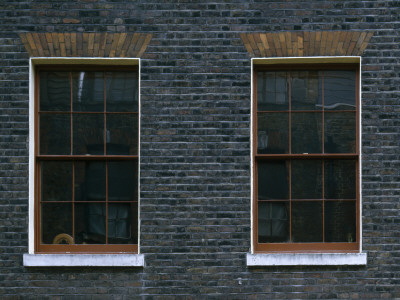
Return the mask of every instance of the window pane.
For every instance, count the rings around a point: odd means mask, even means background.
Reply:
[[[322,199],[322,177],[322,161],[318,160],[292,160],[291,182],[292,188],[292,199]]]
[[[75,205],[75,228],[76,244],[105,244],[106,240],[106,203],[79,203]]]
[[[72,72],[73,82],[73,111],[96,112],[100,111],[104,111],[104,72],[91,72],[83,71],[81,72]]]
[[[356,201],[325,201],[325,236],[326,242],[356,242]]]
[[[289,242],[289,201],[282,201],[280,202],[258,202],[258,243],[278,243]]]
[[[325,199],[356,199],[356,161],[352,160],[325,160]]]
[[[54,161],[42,161],[41,164],[41,201],[72,201],[72,162]]]
[[[324,71],[324,110],[356,110],[356,75],[355,71]]]
[[[107,114],[107,155],[138,155],[138,114]]]
[[[138,112],[138,72],[107,72],[106,75],[107,101],[107,111],[112,112]]]
[[[78,155],[90,154],[103,155],[104,153],[104,114],[73,114],[73,154]]]
[[[257,107],[258,111],[280,111],[289,109],[288,100],[288,93],[287,72],[257,72]]]
[[[113,244],[135,244],[136,239],[136,235],[135,233],[137,226],[132,223],[137,223],[137,219],[133,216],[137,216],[137,203],[114,203],[109,205],[108,214],[108,243]]]
[[[326,112],[325,115],[325,120],[324,124],[325,128],[325,153],[356,153],[356,112],[334,112],[330,113]]]
[[[292,242],[298,243],[309,242],[323,242],[323,210],[322,201],[295,201],[291,203],[292,221]]]
[[[292,115],[291,129],[292,153],[322,153],[322,113],[294,113],[293,111]]]
[[[138,185],[137,173],[138,173],[136,161],[112,161],[108,163],[108,197],[109,201],[137,201]]]
[[[67,114],[41,114],[39,118],[39,144],[40,148],[39,153],[45,155],[69,155],[71,152],[71,145],[70,116]]]
[[[288,165],[289,163],[283,160],[273,160],[275,161],[259,162],[257,166],[258,172],[258,200],[279,199],[289,199],[289,189],[288,178],[289,174],[288,169]]]
[[[258,154],[288,153],[289,147],[289,126],[288,113],[259,113],[257,117],[257,150]]]
[[[41,238],[43,244],[52,244],[58,240],[58,243],[67,243],[61,239],[53,240],[61,234],[68,235],[72,237],[72,203],[41,203]]]
[[[291,72],[291,110],[320,110],[322,109],[320,93],[318,71],[299,71],[297,72]]]
[[[39,95],[40,95],[39,100],[40,103],[39,108],[40,111],[70,111],[71,107],[71,103],[70,72],[63,72],[41,71],[39,74],[40,78]]]
[[[76,201],[106,201],[106,163],[102,161],[88,161],[86,162],[75,162],[75,197]]]

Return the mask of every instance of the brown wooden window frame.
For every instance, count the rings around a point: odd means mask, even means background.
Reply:
[[[253,210],[253,249],[254,253],[276,253],[280,252],[295,253],[357,253],[360,249],[361,234],[360,229],[360,141],[359,137],[360,123],[360,67],[359,63],[297,63],[291,64],[287,63],[269,64],[267,65],[258,64],[253,66],[253,77],[252,132],[253,140],[252,138],[253,184]],[[339,70],[348,70],[355,71],[356,76],[355,81],[356,106],[355,111],[356,118],[355,147],[355,151],[350,153],[324,153],[324,134],[322,130],[322,149],[321,153],[291,153],[290,121],[291,107],[287,110],[289,121],[289,147],[288,153],[268,154],[259,154],[258,151],[257,129],[259,112],[257,106],[257,72],[262,71],[274,72],[311,71],[313,70],[318,71]],[[259,216],[258,215],[258,166],[260,162],[286,161],[290,164],[295,160],[318,160],[322,162],[322,169],[325,161],[330,160],[355,160],[355,179],[356,211],[355,216],[356,236],[354,241],[348,242],[324,242],[325,238],[325,220],[322,221],[322,226],[323,242],[291,242],[291,212],[289,207],[289,233],[290,237],[289,242],[259,242],[258,225]],[[288,191],[290,206],[292,205],[291,192]],[[322,202],[324,208],[324,192],[322,192],[322,199],[317,200]],[[290,78],[288,81],[288,92],[290,95]],[[289,180],[288,188],[291,189],[291,184]],[[325,213],[323,207],[323,218],[325,218]],[[322,116],[326,112],[322,109]],[[324,182],[324,175],[322,175],[322,182]],[[289,94],[289,103],[291,102]],[[322,128],[324,123],[322,119]]]
[[[100,161],[105,163],[105,168],[107,173],[109,162],[120,162],[122,161],[135,163],[137,167],[137,179],[139,171],[139,112],[140,108],[139,99],[139,69],[138,65],[80,65],[74,64],[72,65],[42,64],[35,67],[34,78],[35,78],[34,91],[34,135],[35,139],[34,148],[34,159],[35,169],[34,176],[35,180],[34,191],[34,249],[35,253],[80,253],[85,254],[94,253],[130,253],[134,254],[138,253],[138,246],[139,232],[134,232],[137,237],[135,244],[112,244],[107,242],[107,228],[106,231],[105,244],[46,244],[42,243],[41,234],[41,172],[41,163],[48,161],[56,162],[63,161],[72,162],[73,166],[76,162]],[[71,153],[67,155],[56,155],[40,154],[39,149],[40,140],[39,119],[41,112],[39,108],[40,82],[39,71],[84,72],[82,71],[117,72],[122,71],[137,72],[138,76],[137,95],[138,102],[136,111],[113,111],[111,112],[106,110],[106,92],[104,92],[104,110],[96,112],[87,111],[83,112],[73,112],[72,109],[64,114],[72,116],[78,113],[104,115],[104,126],[106,126],[106,117],[109,115],[128,114],[137,116],[137,138],[136,153],[127,155],[107,155],[106,149],[107,139],[107,131],[105,127],[103,131],[104,139],[104,151],[103,155],[87,154],[72,154],[72,137],[73,133],[71,116],[71,128],[69,128],[71,137]],[[105,220],[108,220],[108,204],[113,203],[119,203],[118,201],[112,202],[108,200],[108,177],[106,174],[106,198],[105,202],[106,212],[106,216]],[[136,203],[136,213],[139,209],[139,191],[135,200],[121,201],[132,204]],[[71,201],[72,211],[74,213],[75,200],[74,195]],[[132,227],[138,230],[139,226],[139,218],[137,214],[136,220],[137,224]],[[71,92],[71,108],[73,100],[73,95]],[[71,223],[75,223],[73,213]],[[52,114],[53,112],[46,111],[45,114]],[[137,183],[137,189],[139,189],[139,180]],[[74,228],[71,233],[75,235]],[[104,85],[106,81],[104,74]],[[70,83],[72,89],[72,81]]]

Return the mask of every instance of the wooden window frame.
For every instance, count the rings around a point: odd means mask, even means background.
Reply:
[[[258,63],[253,65],[252,125],[252,160],[253,164],[252,173],[253,183],[252,181],[253,199],[252,212],[253,216],[252,220],[253,234],[252,238],[253,242],[253,253],[356,253],[360,252],[361,241],[360,186],[360,165],[361,161],[360,154],[360,63],[354,62],[354,59],[348,63],[330,61],[326,63],[321,62],[317,63],[313,63],[311,57],[304,64],[297,60],[292,64],[284,59],[278,59],[275,65],[272,60],[266,60],[267,64]],[[308,154],[291,154],[290,145],[288,154],[258,154],[257,149],[257,71],[311,71],[313,70],[350,70],[355,71],[356,77],[356,131],[355,135],[356,151],[353,153],[322,153]],[[257,170],[259,161],[283,160],[292,161],[293,159],[300,160],[308,160],[312,159],[325,160],[351,159],[356,161],[355,171],[356,177],[356,240],[353,242],[336,242],[304,243],[258,243],[258,185]],[[288,112],[290,117],[291,108],[289,108]],[[291,138],[289,129],[289,144]],[[290,79],[288,89],[290,90]],[[325,233],[323,229],[323,237]],[[290,182],[289,189],[291,189]]]
[[[139,165],[140,117],[140,111],[139,88],[137,89],[138,97],[137,112],[108,112],[104,111],[98,112],[78,112],[88,114],[103,114],[105,119],[107,114],[133,114],[137,115],[138,128],[137,151],[135,155],[72,155],[44,155],[39,153],[39,83],[39,71],[65,71],[69,72],[76,71],[99,71],[103,72],[114,71],[134,71],[138,73],[138,87],[139,87],[140,75],[138,64],[120,65],[116,63],[108,64],[73,64],[69,65],[62,62],[62,64],[41,64],[35,67],[34,75],[34,152],[34,249],[35,253],[55,253],[88,254],[129,253],[134,254],[138,253],[139,235],[137,231],[138,238],[135,244],[107,244],[107,239],[105,244],[75,244],[71,245],[59,244],[42,244],[41,239],[40,178],[40,163],[43,161],[79,161],[83,162],[96,160],[97,161],[103,161],[107,164],[110,161],[132,161],[137,163],[139,173],[140,168]],[[137,203],[137,211],[139,211],[139,187],[137,201],[131,201],[128,203]],[[70,111],[65,114],[73,115],[75,113]],[[73,198],[70,205],[74,206],[74,200]],[[106,131],[104,131],[104,140],[106,140]],[[139,227],[139,215],[136,219]],[[108,178],[106,175],[106,187]],[[71,103],[73,96],[71,92]],[[139,175],[138,177],[138,188],[139,186]],[[106,204],[110,202],[106,199]],[[74,214],[72,217],[74,224]],[[106,103],[106,97],[103,102]],[[45,112],[51,114],[52,112]]]

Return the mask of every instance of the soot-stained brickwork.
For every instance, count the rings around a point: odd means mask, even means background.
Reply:
[[[0,298],[5,299],[155,299],[313,299],[355,298],[359,299],[400,298],[400,218],[399,214],[400,120],[399,92],[400,78],[399,56],[400,1],[293,1],[239,1],[163,1],[149,0],[127,1],[4,1],[0,2],[0,282]],[[145,266],[141,268],[25,268],[22,263],[22,254],[28,252],[28,158],[29,56],[18,34],[23,32],[51,33],[135,33],[152,34],[152,38],[141,58],[141,102],[140,215],[141,221],[140,250],[145,256]],[[251,57],[240,37],[242,33],[278,33],[285,31],[293,32],[338,31],[374,32],[362,55],[362,217],[363,251],[369,256],[366,266],[294,267],[246,267],[246,255],[250,250],[251,221],[250,140]]]

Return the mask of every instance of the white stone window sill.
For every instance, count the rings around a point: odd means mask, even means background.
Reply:
[[[23,265],[26,267],[76,267],[80,266],[85,267],[144,267],[144,254],[23,254]]]
[[[367,253],[281,253],[277,254],[273,253],[267,254],[253,254],[247,253],[247,266],[303,266],[301,265],[309,266],[316,265],[314,266],[343,265],[367,265]]]

